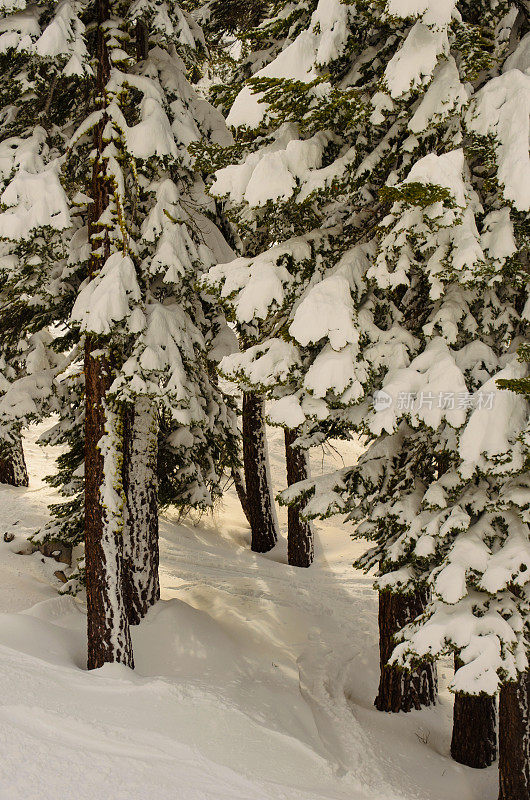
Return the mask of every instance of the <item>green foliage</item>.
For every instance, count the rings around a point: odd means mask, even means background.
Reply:
[[[384,186],[379,191],[379,195],[383,203],[387,204],[391,204],[396,201],[400,201],[411,206],[418,206],[422,208],[426,208],[438,202],[443,204],[446,208],[455,208],[456,204],[451,192],[445,187],[430,184],[415,182],[409,182],[398,187],[392,186]]]
[[[494,31],[485,24],[471,24],[464,21],[459,21],[453,23],[453,31],[455,38],[455,47],[460,55],[460,66],[462,79],[470,82],[475,81],[482,72],[490,70],[494,65],[498,58],[495,45]]]

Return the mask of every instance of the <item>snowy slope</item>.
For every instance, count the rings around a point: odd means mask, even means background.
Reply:
[[[448,758],[451,704],[446,690],[437,708],[405,715],[383,715],[372,708],[377,681],[376,599],[370,580],[350,567],[362,545],[350,542],[346,529],[336,519],[319,527],[315,564],[309,571],[287,567],[285,539],[266,557],[249,552],[249,531],[232,492],[215,517],[180,524],[166,516],[161,525],[161,575],[164,599],[134,633],[135,673],[115,664],[89,674],[85,670],[85,619],[81,603],[57,596],[49,581],[57,564],[41,557],[15,555],[23,538],[42,522],[53,493],[40,479],[51,469],[52,454],[35,446],[36,430],[30,431],[26,446],[32,485],[26,490],[0,486],[1,529],[18,533],[13,544],[0,543],[0,685],[0,800],[200,800],[455,800],[493,800],[496,796],[496,768],[478,772],[456,765]],[[283,484],[283,466],[280,434],[271,431],[272,472],[278,488]],[[354,459],[357,448],[353,444],[343,448],[346,460]],[[315,457],[313,471],[323,465]]]

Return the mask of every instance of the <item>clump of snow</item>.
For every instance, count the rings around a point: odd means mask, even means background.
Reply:
[[[118,252],[108,257],[100,272],[80,291],[73,308],[71,317],[72,321],[80,325],[81,329],[98,334],[106,334],[110,332],[113,323],[122,321],[132,312],[131,303],[138,303],[142,297],[137,280],[134,265],[130,257]]]
[[[388,0],[387,5],[387,11],[388,15],[402,18],[415,17],[421,17],[426,25],[444,27],[450,23],[456,4],[456,0]]]
[[[413,424],[417,424],[421,421],[435,430],[445,420],[454,427],[461,427],[466,420],[467,412],[465,406],[460,407],[453,399],[468,394],[465,379],[453,353],[441,337],[434,337],[427,345],[423,353],[413,359],[409,366],[395,370],[390,370],[383,384],[383,390],[392,400],[387,409],[375,411],[370,422],[370,429],[378,435],[384,430],[390,433],[395,429],[400,418],[405,414],[409,415]],[[405,403],[400,405],[400,398],[414,397],[415,401],[409,409]]]
[[[530,76],[515,68],[492,79],[477,93],[466,117],[466,124],[470,130],[482,136],[493,135],[498,173],[498,179],[503,188],[504,197],[520,211],[528,211],[530,207],[530,156],[527,145],[530,132]]]
[[[508,258],[514,255],[517,251],[517,246],[514,235],[513,223],[510,216],[510,210],[508,206],[504,208],[490,212],[485,218],[483,222],[483,230],[480,241],[483,249],[493,261],[502,264]]]
[[[352,11],[348,5],[338,0],[319,0],[312,17],[310,26],[299,34],[275,59],[253,75],[254,78],[284,78],[309,83],[320,75],[316,66],[324,66],[342,55],[350,33],[349,17]],[[235,127],[244,126],[255,128],[261,124],[267,112],[267,104],[260,102],[260,94],[255,94],[246,85],[237,96],[227,117],[228,124]]]
[[[218,287],[221,297],[229,299],[234,309],[237,320],[241,323],[251,322],[254,318],[265,319],[273,306],[282,307],[286,291],[294,279],[282,262],[286,256],[298,261],[310,258],[311,250],[309,239],[300,237],[291,239],[284,243],[273,247],[254,258],[240,257],[226,264],[219,264],[211,268],[203,280],[204,285]]]
[[[422,158],[414,163],[403,183],[407,184],[416,182],[441,186],[449,189],[458,206],[465,206],[465,189],[462,175],[464,166],[464,154],[462,149],[456,149],[439,156],[433,153]]]
[[[290,372],[299,362],[297,349],[290,343],[279,339],[273,339],[246,349],[243,353],[236,352],[225,357],[220,364],[221,371],[229,377],[244,375],[250,384],[262,387],[270,387],[287,380]]]
[[[30,172],[20,167],[2,193],[0,200],[7,208],[0,215],[0,236],[13,239],[29,239],[36,228],[48,226],[61,230],[68,228],[71,223],[67,198],[58,178],[56,166],[52,165],[37,172]]]
[[[464,463],[461,468],[463,475],[470,476],[477,467],[495,471],[494,462],[496,457],[504,456],[500,463],[508,458],[513,466],[522,466],[523,456],[520,445],[516,440],[520,433],[525,428],[528,415],[528,403],[525,397],[510,391],[498,391],[497,380],[521,378],[527,374],[527,367],[512,356],[511,362],[485,383],[480,389],[483,394],[494,393],[495,401],[490,407],[486,406],[475,408],[461,436],[459,451]]]
[[[353,321],[354,310],[348,282],[345,278],[339,275],[333,275],[323,280],[309,290],[296,310],[293,320],[289,328],[289,334],[303,346],[317,342],[324,337],[328,337],[331,347],[335,350],[339,350],[347,344],[358,344],[359,334]]]
[[[392,98],[398,98],[410,90],[429,82],[441,55],[447,55],[449,51],[449,45],[446,32],[431,28],[418,20],[410,31],[401,47],[387,65],[384,76],[385,82]]]
[[[440,122],[451,113],[460,111],[469,98],[465,88],[461,82],[454,57],[450,55],[446,60],[442,60],[434,70],[433,78],[419,105],[408,124],[410,130],[416,133],[424,132],[429,126]]]
[[[228,166],[217,171],[211,193],[221,196],[228,195],[234,203],[245,202],[254,207],[265,205],[269,201],[288,200],[294,193],[298,186],[308,180],[311,172],[320,167],[325,146],[329,138],[327,134],[320,133],[306,140],[298,140],[296,129],[286,125],[279,132],[274,143],[248,155],[241,164]]]
[[[256,73],[253,77],[286,78],[303,81],[308,83],[317,77],[314,65],[315,37],[312,31],[306,30],[296,38],[294,42],[278,55],[276,59]],[[259,102],[259,94],[254,94],[249,87],[245,86],[237,96],[231,108],[227,118],[227,123],[233,127],[246,126],[252,128],[258,127],[266,112],[266,105]]]

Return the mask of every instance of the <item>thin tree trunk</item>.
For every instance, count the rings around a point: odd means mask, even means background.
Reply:
[[[130,624],[138,624],[148,611],[160,598],[159,566],[157,458],[158,440],[158,418],[156,405],[147,398],[142,398],[124,409],[123,437],[124,441],[123,464],[123,486],[126,502],[124,533],[124,595]]]
[[[25,460],[21,435],[17,432],[16,437],[16,444],[12,445],[5,445],[0,452],[0,483],[6,484],[18,487],[27,487],[29,483],[27,468]]]
[[[148,28],[144,20],[138,18],[136,25],[135,38],[136,36],[136,56],[138,61],[144,60],[148,57],[149,47],[149,33]]]
[[[256,552],[268,552],[275,546],[278,537],[276,519],[269,472],[264,410],[264,400],[256,393],[244,393],[243,398],[242,424],[243,432],[243,453],[247,506],[252,534],[251,549]]]
[[[499,707],[499,800],[530,800],[530,672],[525,672],[518,681],[506,684],[501,688]]]
[[[104,458],[99,447],[105,429],[106,415],[104,399],[111,380],[109,365],[101,355],[101,344],[96,336],[86,335],[84,362],[85,385],[85,545],[88,643],[88,669],[98,668],[107,662],[120,662],[133,667],[133,658],[129,627],[122,591],[122,556],[123,542],[121,534],[116,528],[105,524],[105,514],[102,502],[102,489],[104,485]],[[105,173],[105,163],[101,156],[103,149],[103,131],[108,119],[104,117],[95,129],[95,149],[97,156],[94,163],[91,192],[93,203],[89,229],[93,251],[90,267],[91,274],[95,274],[101,266],[100,258],[109,256],[108,235],[98,228],[99,219],[108,205],[108,188]],[[97,61],[96,91],[101,99],[110,73],[110,64],[102,26],[110,17],[106,0],[98,0]]]
[[[436,668],[434,663],[427,661],[413,671],[408,672],[394,664],[388,663],[395,646],[394,636],[408,623],[417,617],[423,610],[425,599],[423,591],[407,595],[382,590],[379,594],[379,634],[380,656],[380,677],[379,690],[374,704],[378,710],[390,712],[409,711],[434,704],[436,700],[437,687]]]
[[[453,726],[451,746],[451,755],[454,760],[467,766],[479,769],[488,767],[494,762],[497,756],[496,711],[496,698],[486,695],[472,696],[459,692],[455,694],[453,720]],[[455,656],[455,671],[462,667],[462,662]]]
[[[243,475],[238,467],[233,467],[231,471],[231,475],[242,509],[250,526],[251,520],[248,507],[248,503],[244,481]]]
[[[300,517],[301,506],[289,505],[288,510],[288,564],[295,566],[307,568],[312,564],[314,557],[314,532],[312,523]],[[300,481],[307,479],[310,475],[307,452],[293,445],[297,437],[296,430],[285,429],[284,433],[285,443],[287,482],[289,486]]]

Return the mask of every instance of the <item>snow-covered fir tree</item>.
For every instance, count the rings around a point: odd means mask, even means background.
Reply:
[[[436,702],[436,660],[454,658],[452,758],[471,767],[487,767],[497,756],[496,696],[499,701],[499,800],[530,800],[530,479],[530,299],[528,295],[530,180],[530,0],[226,0],[131,0],[0,0],[0,353],[0,481],[27,482],[20,445],[24,427],[54,415],[40,442],[64,447],[51,482],[64,497],[34,541],[87,547],[65,590],[75,592],[82,578],[87,588],[89,669],[114,661],[134,666],[130,625],[139,623],[158,598],[158,513],[160,504],[207,509],[220,497],[223,473],[232,473],[251,525],[254,550],[273,548],[277,531],[266,452],[265,413],[285,434],[290,565],[309,566],[313,557],[311,520],[344,513],[356,537],[371,542],[356,566],[374,574],[379,597],[380,711],[407,711]],[[300,650],[300,686],[324,721],[324,737],[342,771],[342,733],[327,725],[344,693],[345,664],[329,666],[341,647],[318,659],[319,634],[308,627],[310,647]],[[322,479],[308,477],[309,448],[353,435],[365,446],[358,462]],[[235,407],[222,391],[224,377],[241,389],[245,483],[240,478]],[[292,608],[293,619],[312,610],[320,627],[324,594],[315,574],[315,603]],[[203,22],[216,45],[215,66],[201,77],[207,46],[196,20]],[[227,115],[234,139],[220,114],[196,92],[196,80]],[[36,630],[41,617],[26,614],[21,630]],[[363,764],[360,779],[380,794]]]
[[[393,658],[402,664],[413,650],[417,660],[453,651],[458,668],[453,684],[456,694],[452,756],[473,766],[486,766],[495,756],[495,719],[484,697],[495,694],[499,682],[515,679],[526,646],[524,589],[521,613],[515,613],[505,589],[527,583],[512,572],[497,583],[488,581],[489,567],[476,561],[479,550],[500,565],[517,541],[522,565],[528,557],[528,531],[525,511],[529,498],[515,442],[525,429],[527,411],[511,399],[493,394],[495,380],[521,371],[515,352],[521,336],[527,337],[525,250],[528,245],[527,213],[530,203],[528,188],[527,118],[520,114],[521,106],[528,103],[528,81],[520,61],[526,45],[517,46],[519,13],[516,8],[484,7],[482,32],[489,44],[474,67],[478,76],[471,86],[464,82],[475,62],[460,58],[458,38],[447,37],[460,69],[460,94],[464,88],[470,97],[444,133],[442,156],[432,153],[415,162],[406,178],[389,189],[393,205],[385,220],[377,259],[370,273],[382,289],[403,283],[408,287],[400,304],[410,316],[405,329],[414,334],[417,344],[411,352],[418,354],[405,369],[392,370],[382,385],[388,396],[403,406],[396,416],[394,405],[376,415],[370,430],[391,434],[379,440],[387,450],[371,519],[378,546],[364,561],[369,566],[378,561],[384,573],[379,585],[407,587],[425,583],[433,595],[424,615],[404,632],[416,644],[405,643]],[[470,741],[465,727],[458,726],[460,706],[467,701],[468,709],[483,707],[474,729],[483,734]],[[445,101],[448,93],[436,86],[436,74],[426,93]],[[518,645],[509,626],[521,631]],[[413,280],[415,265],[422,266],[418,280]],[[434,195],[442,189],[450,193],[445,199]],[[369,450],[364,463],[372,470]],[[489,75],[477,71],[490,66]],[[501,732],[510,725],[504,718]],[[437,643],[426,644],[432,634]],[[472,26],[474,17],[462,20]]]
[[[323,4],[303,3],[294,6],[279,2],[265,22],[247,36],[256,42],[252,77],[236,97],[226,120],[239,128],[234,149],[209,153],[218,164],[229,164],[218,170],[212,192],[230,198],[231,214],[242,242],[243,257],[231,264],[215,267],[208,276],[208,285],[216,288],[239,328],[244,354],[223,364],[223,370],[247,389],[271,396],[268,412],[269,420],[297,433],[286,435],[287,461],[298,467],[289,474],[289,481],[304,478],[307,470],[303,444],[307,447],[326,438],[319,428],[343,428],[323,398],[328,394],[329,368],[320,369],[325,356],[316,362],[317,353],[330,341],[326,326],[334,326],[332,306],[339,293],[337,336],[338,349],[358,341],[351,318],[347,278],[335,277],[318,289],[316,285],[347,248],[347,234],[340,215],[347,200],[342,197],[330,208],[328,186],[303,187],[304,177],[336,155],[340,147],[323,128],[337,117],[336,97],[325,91],[341,80],[351,47],[347,8],[334,45],[326,50],[326,42],[336,21]],[[288,331],[292,322],[316,363],[307,384],[316,384],[305,391],[307,418],[292,390],[301,374],[299,354]],[[289,562],[306,566],[312,561],[312,532],[307,524],[294,519],[289,540],[293,547]],[[345,395],[354,382],[349,362],[338,395]],[[324,73],[330,77],[315,102],[314,88]],[[297,429],[307,419],[312,419],[301,438]],[[307,302],[301,305],[296,321],[290,319],[303,297]],[[347,346],[343,354],[345,365],[349,355]],[[318,306],[318,321],[314,318],[315,302]],[[264,53],[270,62],[262,67]],[[306,299],[310,286],[316,290]],[[364,253],[357,254],[362,264]]]
[[[84,340],[85,422],[85,513],[89,627],[89,662],[92,667],[110,659],[133,663],[125,617],[138,621],[158,595],[156,530],[145,543],[145,498],[152,511],[149,530],[156,526],[158,440],[162,429],[166,492],[191,505],[212,505],[225,465],[232,465],[236,448],[235,417],[215,378],[214,361],[230,350],[231,336],[213,298],[197,291],[197,279],[206,268],[232,254],[215,224],[215,208],[193,166],[187,145],[206,136],[218,145],[230,142],[222,117],[197,94],[187,79],[187,63],[198,62],[205,45],[197,25],[176,4],[150,3],[112,6],[86,3],[68,6],[70,28],[60,29],[70,57],[65,66],[63,52],[41,55],[35,43],[41,41],[43,23],[49,23],[49,7],[38,8],[27,44],[28,58],[41,69],[59,73],[45,112],[58,118],[36,134],[23,129],[23,143],[41,158],[33,163],[10,161],[4,198],[9,218],[9,251],[37,251],[36,230],[41,235],[46,225],[62,233],[47,238],[34,280],[52,296],[51,275],[62,268],[54,289],[61,290],[66,268],[84,270],[80,291],[75,284],[60,310],[50,309],[33,325],[41,331],[53,324],[67,324],[71,347],[59,381],[56,365],[40,366],[41,395],[60,397],[79,361]],[[75,397],[65,389],[70,407],[62,430],[51,435],[50,441],[59,442],[76,430]],[[16,192],[23,182],[41,182],[47,193]],[[74,453],[64,466],[71,477],[82,478]],[[84,86],[84,102],[77,103],[71,80]],[[5,398],[26,388],[19,376]],[[69,97],[71,116],[66,117],[59,101]],[[72,72],[70,51],[75,51],[77,71]],[[39,392],[32,385],[27,390],[33,401]],[[139,586],[147,569],[149,588]],[[120,594],[123,572],[127,603]],[[20,299],[22,285],[13,292]],[[11,220],[20,220],[17,230]]]
[[[84,331],[96,337],[98,349],[103,336],[111,341],[105,402],[118,428],[107,430],[108,461],[123,459],[124,447],[116,455],[113,443],[122,441],[120,409],[134,415],[129,427],[135,443],[130,450],[138,455],[137,466],[126,471],[127,487],[119,481],[110,487],[111,513],[104,519],[118,532],[125,526],[124,584],[128,586],[141,571],[151,576],[154,550],[142,536],[146,526],[143,514],[147,494],[155,498],[157,418],[159,411],[169,423],[170,445],[179,460],[179,471],[188,477],[185,489],[193,504],[209,502],[207,481],[212,482],[213,456],[209,446],[216,438],[218,450],[227,449],[235,433],[233,417],[212,377],[206,349],[223,337],[223,322],[209,300],[196,292],[196,282],[201,272],[229,250],[211,219],[214,204],[206,199],[200,179],[193,172],[187,145],[205,136],[224,144],[227,135],[222,118],[205,102],[200,99],[186,79],[182,56],[195,48],[200,34],[177,5],[134,4],[122,18],[108,16],[102,37],[108,58],[100,120],[93,118],[78,133],[80,144],[95,123],[101,143],[100,179],[109,195],[94,226],[93,246],[102,266],[80,294],[72,315]],[[125,592],[134,596],[139,618],[158,593],[157,576],[146,599],[130,588]],[[206,454],[209,474],[203,474],[200,456]],[[119,494],[127,491],[124,517]]]
[[[354,508],[355,517],[368,519],[357,532],[374,537],[377,547],[362,561],[367,568],[379,564],[382,595],[429,589],[440,558],[448,557],[458,524],[442,526],[439,537],[424,538],[419,520],[435,498],[428,491],[451,476],[461,470],[460,436],[454,431],[463,429],[474,404],[485,401],[491,382],[516,366],[514,353],[520,336],[526,336],[524,254],[527,238],[528,183],[527,122],[528,85],[527,44],[525,14],[513,4],[485,4],[389,5],[356,60],[352,59],[335,94],[346,102],[355,136],[331,153],[330,164],[321,160],[297,170],[292,140],[268,142],[239,165],[218,172],[218,185],[237,202],[267,207],[283,221],[287,198],[299,199],[301,209],[307,192],[328,186],[332,204],[346,189],[358,215],[353,247],[331,267],[333,278],[353,262],[352,252],[362,252],[368,264],[351,279],[360,349],[348,362],[364,391],[382,386],[394,403],[376,415],[362,402],[347,416],[375,441],[356,468],[320,485],[334,490],[310,499],[307,515]],[[240,378],[275,386],[279,407],[297,411],[300,424],[307,424],[303,398],[310,370],[305,365],[295,316],[304,310],[307,290],[283,300],[292,279],[293,244],[289,251],[268,252],[256,279],[270,266],[269,293],[261,309],[252,310],[252,262],[239,262],[211,273],[235,311],[277,321],[288,310],[274,337],[228,364]],[[289,80],[254,82],[253,87],[264,94],[248,114],[258,124],[273,122],[274,104],[284,113],[289,103]],[[497,690],[497,682],[477,688],[467,681],[473,660],[463,643],[441,637],[440,650],[455,651],[461,664],[453,686],[466,695]],[[299,108],[291,115],[296,149],[310,140],[301,137],[299,119],[312,87],[298,85]],[[292,43],[293,64],[300,65],[309,40],[325,35],[320,18],[302,41]],[[526,421],[521,411],[519,426],[494,445],[510,453]],[[498,511],[505,496],[496,477],[489,500]],[[454,393],[456,407],[433,407],[441,392]],[[323,317],[321,302],[306,317],[317,328]],[[466,442],[483,443],[472,425]],[[425,401],[420,410],[409,405],[412,394]],[[336,14],[332,30],[336,37],[343,28]],[[481,615],[480,607],[467,603],[470,616]],[[340,300],[333,299],[334,320],[339,318]],[[344,16],[359,11],[338,3]],[[327,86],[320,101],[320,109],[331,97]],[[477,476],[472,469],[465,479],[473,486]],[[305,66],[303,80],[317,79]],[[422,649],[418,655],[432,657],[434,650]],[[429,620],[437,593],[425,616]],[[303,377],[294,377],[301,363]],[[331,346],[334,359],[341,348]],[[344,373],[333,370],[334,381]],[[359,378],[365,368],[370,379]]]
[[[528,699],[530,695],[530,671],[527,667],[525,672],[521,672],[515,680],[505,684],[501,690],[499,708],[500,725],[499,740],[500,798],[512,798],[518,794],[522,796],[529,790],[530,739],[529,735],[530,725],[529,704]],[[498,379],[497,387],[525,396],[527,404],[530,400],[530,380],[527,375],[523,377]],[[526,430],[519,442],[522,447],[526,471],[529,465],[528,434]],[[528,364],[530,360],[529,345],[527,341],[520,347],[519,358]],[[520,564],[517,585],[509,588],[520,597],[522,584],[521,573],[525,571]],[[528,636],[528,618],[521,620]],[[516,520],[519,531],[522,527],[520,518]],[[528,523],[527,513],[522,521]]]
[[[2,275],[1,304],[2,399],[1,403],[2,429],[18,439],[21,427],[45,414],[59,410],[55,379],[75,357],[65,357],[74,348],[75,340],[67,329],[55,327],[68,319],[76,289],[85,275],[79,261],[69,258],[68,247],[74,252],[82,223],[77,212],[83,205],[82,196],[75,197],[75,204],[69,207],[60,188],[59,175],[64,163],[64,146],[75,119],[75,98],[83,104],[89,72],[85,60],[85,47],[79,37],[83,28],[71,3],[35,4],[28,8],[22,2],[3,5],[0,56],[2,71],[0,144],[1,158],[0,270]],[[77,182],[72,174],[72,187]]]
[[[402,6],[390,3],[381,16],[345,3],[318,4],[310,23],[237,97],[227,120],[254,127],[251,147],[243,149],[248,133],[242,133],[237,163],[219,170],[214,190],[240,207],[238,220],[254,234],[260,223],[274,225],[278,245],[259,256],[214,268],[209,275],[237,319],[248,324],[260,320],[261,342],[223,363],[223,368],[243,383],[271,391],[271,418],[285,425],[321,428],[336,417],[342,426],[351,424],[377,440],[362,464],[346,482],[349,503],[359,503],[370,521],[360,529],[365,535],[370,529],[378,544],[366,566],[380,563],[382,596],[421,589],[433,565],[413,569],[406,582],[399,579],[400,569],[411,553],[393,546],[409,524],[379,512],[427,490],[450,467],[456,442],[447,443],[450,431],[464,423],[465,411],[457,408],[438,439],[431,434],[437,420],[402,426],[389,436],[369,416],[369,404],[350,405],[381,385],[382,376],[401,367],[423,372],[431,361],[454,386],[445,391],[472,393],[501,366],[500,360],[521,332],[521,279],[513,265],[525,224],[527,174],[525,42],[517,47],[526,25],[524,14],[511,4],[423,4]],[[467,353],[469,363],[452,370],[453,349]],[[392,387],[393,392],[422,391],[424,386]],[[316,498],[307,514],[321,509]],[[344,499],[335,497],[338,510],[344,510]],[[505,269],[509,282],[498,279]],[[419,354],[418,368],[409,364]]]
[[[238,128],[237,141],[232,148],[201,148],[204,162],[210,170],[259,147],[263,137],[247,117],[247,99],[249,92],[247,85],[240,91],[244,79],[273,70],[276,58],[290,43],[290,38],[305,27],[309,21],[315,3],[300,3],[295,6],[279,2],[275,4],[251,3],[238,9],[241,16],[229,17],[226,32],[236,34],[236,38],[225,36],[223,53],[230,63],[219,71],[223,80],[212,84],[211,94],[218,106],[228,112],[227,122]],[[245,508],[252,530],[252,548],[259,551],[269,550],[277,540],[277,525],[271,491],[266,444],[262,388],[249,383],[245,386],[242,412],[243,446],[246,497]],[[253,257],[278,241],[278,230],[272,219],[260,214],[246,213],[232,205],[229,215],[234,225],[234,244],[243,257]],[[308,567],[313,557],[312,532],[308,523],[301,520],[293,508],[289,513],[289,563]],[[245,350],[262,339],[266,332],[258,319],[242,319],[229,308],[229,314],[235,323],[241,346]],[[307,470],[305,454],[290,444],[298,439],[286,434],[286,457],[289,479],[304,477]],[[202,13],[206,15],[209,29],[226,26],[225,11],[216,2],[202,5]],[[208,285],[218,291],[218,283],[208,281]],[[222,194],[215,183],[213,194]],[[260,24],[251,28],[250,23],[253,19]]]

